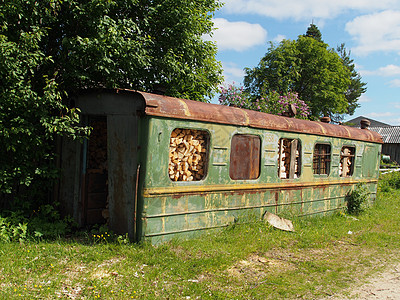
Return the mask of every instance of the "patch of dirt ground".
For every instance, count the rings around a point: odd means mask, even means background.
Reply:
[[[396,299],[400,300],[400,263],[396,263],[384,271],[375,275],[368,279],[367,283],[363,284],[359,286],[348,290],[345,296],[335,295],[325,299],[336,299],[334,300],[343,299],[376,299],[389,300]]]

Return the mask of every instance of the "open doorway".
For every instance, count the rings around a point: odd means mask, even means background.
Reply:
[[[93,117],[89,117],[88,124],[92,129],[87,145],[84,155],[86,159],[84,171],[83,201],[84,217],[84,225],[106,224],[109,217],[108,208],[108,168],[107,145],[107,118],[104,116],[95,116]]]

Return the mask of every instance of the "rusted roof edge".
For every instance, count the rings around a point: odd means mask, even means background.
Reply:
[[[303,134],[308,134],[320,136],[333,137],[337,137],[342,138],[359,141],[368,141],[370,142],[383,144],[383,142],[380,136],[378,137],[370,134],[368,138],[358,138],[356,137],[337,134],[338,135],[327,133],[319,133],[308,131],[306,132],[298,130],[293,129],[293,130],[280,129],[255,126],[249,125],[248,127],[260,129],[274,130],[277,131],[289,132]],[[316,121],[315,121],[311,121],[313,122],[320,123]],[[337,126],[343,126],[341,125],[334,125]]]
[[[230,125],[243,126],[254,128],[315,135],[321,136],[336,137],[344,138],[353,140],[366,141],[377,143],[383,143],[382,137],[378,133],[364,129],[360,129],[341,125],[337,125],[285,117],[233,107],[226,106],[195,101],[148,93],[134,90],[122,89],[116,90],[103,90],[103,92],[120,93],[140,96],[144,101],[146,105],[145,110],[146,115],[208,122]],[[101,92],[101,90],[96,90],[96,92]]]

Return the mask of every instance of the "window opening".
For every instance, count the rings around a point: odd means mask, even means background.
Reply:
[[[206,174],[206,166],[208,147],[209,134],[205,131],[198,130],[178,128],[171,132],[169,152],[169,176],[172,181],[198,181],[203,179]]]
[[[279,140],[279,157],[278,174],[279,178],[284,179],[289,179],[298,178],[301,173],[301,145],[299,139],[289,139],[283,138]]]
[[[229,174],[231,179],[236,180],[257,179],[260,174],[261,141],[259,137],[255,135],[237,134],[232,137],[230,159],[230,167]]]
[[[314,174],[323,175],[329,175],[330,171],[331,155],[331,146],[327,144],[316,144],[314,149],[313,160],[313,172]]]
[[[355,148],[356,147],[352,147],[344,146],[341,150],[341,155],[339,167],[339,176],[342,177],[348,177],[353,175],[354,168]]]

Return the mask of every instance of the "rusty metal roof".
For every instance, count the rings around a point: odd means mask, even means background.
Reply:
[[[244,109],[183,99],[148,93],[130,90],[115,90],[116,93],[126,93],[136,95],[140,95],[146,104],[145,111],[146,115],[183,119],[208,122],[241,126],[246,126],[256,128],[318,135],[344,138],[377,143],[382,143],[382,139],[380,135],[373,131],[345,126],[285,117]]]
[[[142,92],[137,92],[143,97],[146,102],[146,114],[156,116],[195,120],[209,122],[233,125],[245,126],[257,128],[319,135],[346,138],[356,140],[368,141],[378,143],[382,143],[382,139],[380,135],[373,131],[363,129],[359,129],[346,126],[329,124],[320,122],[304,120],[279,116],[238,108],[200,102],[175,98]]]
[[[382,137],[384,143],[387,144],[396,144],[400,143],[400,126],[393,126],[389,127],[370,127],[370,130],[379,133]]]

